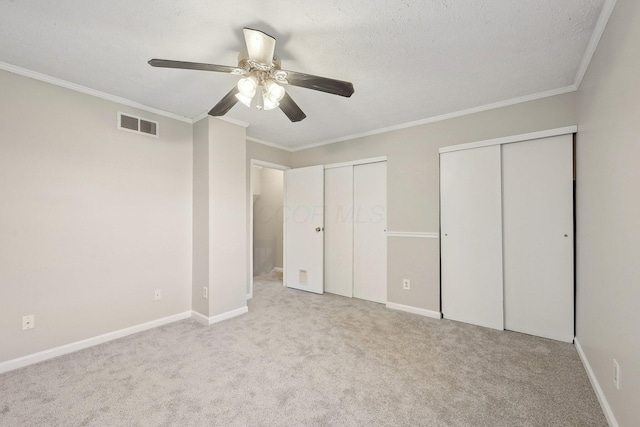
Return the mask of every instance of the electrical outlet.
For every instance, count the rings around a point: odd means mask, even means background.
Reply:
[[[410,290],[410,280],[408,279],[403,279],[403,289],[406,290]]]
[[[26,315],[28,316],[23,316],[22,321],[22,329],[24,330],[33,329],[35,326],[35,319],[34,315]]]
[[[154,292],[154,301],[157,301],[162,299],[162,294],[160,289],[156,289]]]
[[[616,389],[620,390],[620,367],[616,359],[613,359],[613,378]]]
[[[203,287],[203,297],[204,299],[208,299],[208,287]]]

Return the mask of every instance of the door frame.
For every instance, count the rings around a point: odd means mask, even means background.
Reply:
[[[290,167],[278,164],[255,159],[250,159],[249,184],[249,251],[249,291],[247,295],[247,300],[252,299],[254,291],[253,274],[254,251],[253,244],[254,237],[253,233],[254,217],[253,212],[254,208],[253,191],[253,182],[254,166],[285,171],[291,169]],[[286,250],[284,246],[285,242],[286,231],[283,227],[283,252]],[[285,190],[284,185],[284,176],[283,179],[283,195]],[[283,264],[286,262],[283,255]],[[284,208],[283,210],[283,222],[284,220]]]

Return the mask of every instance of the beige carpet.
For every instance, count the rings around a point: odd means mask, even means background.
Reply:
[[[5,426],[508,426],[603,426],[607,424],[573,345],[514,333],[496,331],[450,321],[430,319],[386,309],[383,305],[326,294],[322,296],[283,288],[272,276],[257,279],[254,299],[249,302],[249,314],[207,327],[185,320],[5,374],[0,375],[0,425]]]

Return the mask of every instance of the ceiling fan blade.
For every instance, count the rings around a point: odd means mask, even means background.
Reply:
[[[353,84],[349,82],[306,74],[292,71],[286,71],[287,74],[286,79],[290,85],[292,85],[306,88],[346,97],[350,97],[354,92]]]
[[[205,71],[224,72],[230,73],[234,71],[237,67],[226,66],[220,65],[200,63],[189,62],[169,60],[163,59],[152,59],[148,61],[151,66],[168,68],[187,69],[201,70]]]
[[[276,40],[272,37],[261,31],[248,28],[244,28],[243,31],[247,48],[249,59],[258,63],[269,66],[272,64],[274,56]]]
[[[285,92],[284,97],[280,100],[279,107],[292,122],[297,122],[302,120],[307,117],[305,114],[290,96]]]
[[[226,114],[238,101],[235,95],[239,93],[239,91],[235,85],[234,88],[228,93],[210,110],[208,114],[212,116],[221,116]]]

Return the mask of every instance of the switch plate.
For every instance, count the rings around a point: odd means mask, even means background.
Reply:
[[[620,367],[616,359],[613,359],[613,378],[616,389],[619,390],[620,388]]]
[[[410,280],[408,279],[403,279],[403,289],[406,290],[410,290]]]
[[[203,297],[204,299],[208,299],[208,287],[203,287]]]
[[[33,329],[35,326],[35,319],[34,315],[26,315],[28,316],[23,316],[22,321],[22,329],[24,330]]]
[[[154,301],[157,301],[162,299],[162,294],[160,289],[156,289],[154,292]]]

